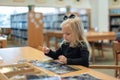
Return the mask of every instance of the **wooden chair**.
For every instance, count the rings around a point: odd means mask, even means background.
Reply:
[[[0,40],[0,48],[6,48],[7,46],[7,40]]]
[[[118,41],[114,41],[113,44],[113,53],[115,60],[115,65],[119,65],[120,59],[120,43]],[[120,76],[120,71],[116,70],[115,71],[115,76],[119,76],[118,75]]]
[[[113,51],[115,60],[115,64],[113,65],[91,65],[88,67],[95,69],[114,69],[115,71],[115,77],[119,78],[120,80],[120,67],[119,63],[120,61],[120,43],[119,43],[116,41],[114,41],[113,44]]]
[[[94,41],[90,42],[89,42],[92,47],[92,51],[93,50],[97,49],[98,51],[98,53],[102,60],[103,57],[104,59],[103,46],[103,40],[98,40],[100,41],[96,41],[92,42]],[[95,29],[91,27],[89,30],[89,32],[96,32]],[[94,56],[95,55],[91,56],[94,57]],[[93,49],[93,47],[94,47],[94,48]],[[93,62],[94,64],[94,61]]]
[[[100,57],[104,58],[103,47],[103,40],[99,40],[101,41],[96,41],[94,44],[95,48],[97,49]]]
[[[0,48],[2,48],[2,42],[0,40]]]

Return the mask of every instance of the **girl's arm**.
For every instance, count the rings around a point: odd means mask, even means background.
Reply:
[[[55,51],[54,51],[50,49],[49,53],[47,54],[46,55],[54,59],[58,59],[58,56],[62,54],[62,50],[61,47],[59,48]]]

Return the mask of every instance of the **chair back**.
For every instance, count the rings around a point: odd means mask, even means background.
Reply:
[[[113,44],[113,52],[115,60],[115,63],[117,66],[120,61],[120,43],[118,41],[114,41]]]
[[[115,65],[119,65],[120,59],[120,43],[118,41],[114,41],[113,44],[113,52],[115,60]],[[120,78],[120,69],[116,69],[115,72],[115,76]]]

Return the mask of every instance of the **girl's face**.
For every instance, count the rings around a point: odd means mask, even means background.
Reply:
[[[63,37],[66,41],[66,42],[70,43],[72,41],[72,37],[73,33],[71,29],[68,27],[70,25],[66,24],[68,25],[64,25],[62,28]]]

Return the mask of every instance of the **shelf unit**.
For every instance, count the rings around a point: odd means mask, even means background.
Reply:
[[[109,12],[110,13],[109,16],[109,27],[110,25],[109,31],[119,32],[120,30],[120,9],[110,9]]]
[[[81,15],[80,16],[80,17],[83,23],[84,27],[84,29],[87,29],[88,31],[89,23],[89,18],[88,14],[83,14]]]
[[[27,17],[27,13],[20,13],[22,14],[17,14],[11,15],[11,32],[12,40],[15,40],[13,41],[21,46],[22,46],[25,45],[23,46],[28,45],[27,42],[27,28],[28,30],[27,21],[28,23]]]
[[[63,15],[64,17],[65,13],[61,13],[57,14],[46,14],[42,15],[44,16],[43,20],[44,24],[44,29],[49,29],[60,30],[61,29],[60,24],[61,24],[63,20]],[[80,17],[83,23],[84,27],[84,29],[87,29],[88,31],[89,23],[89,18],[88,14],[80,14]]]
[[[28,12],[29,13],[24,13],[11,15],[11,31],[12,39],[13,39],[15,43],[19,44],[21,46],[30,46],[36,48],[39,46],[42,46],[43,44],[43,23],[42,19],[43,21],[43,17],[42,13]]]

